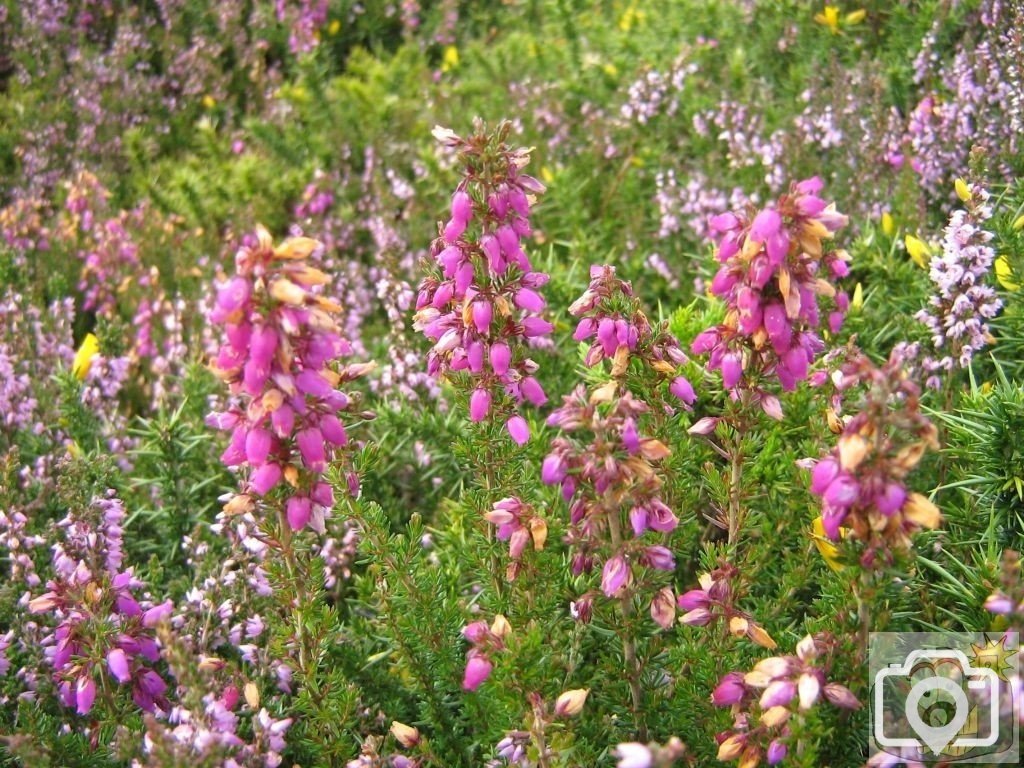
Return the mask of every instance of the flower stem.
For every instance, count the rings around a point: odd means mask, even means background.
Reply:
[[[620,634],[632,703],[632,710],[640,741],[647,741],[647,727],[642,718],[642,690],[640,684],[641,667],[636,651],[636,643],[630,627],[630,620],[633,614],[632,595],[628,589],[623,592],[619,600],[624,625]],[[609,531],[613,547],[616,552],[620,551],[622,542],[621,527],[618,510],[614,509],[608,516]]]
[[[737,425],[734,439],[730,447],[730,469],[728,511],[728,543],[731,547],[735,545],[738,538],[742,520],[741,498],[743,462],[742,445],[742,439],[743,435],[741,429]]]

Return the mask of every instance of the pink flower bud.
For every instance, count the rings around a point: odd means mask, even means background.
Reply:
[[[676,603],[671,588],[665,587],[660,590],[651,601],[650,612],[652,618],[658,625],[664,629],[668,629],[674,624],[676,612]]]
[[[860,490],[858,481],[848,474],[839,474],[829,485],[823,495],[823,499],[831,506],[837,508],[847,508],[858,499]]]
[[[489,631],[487,623],[481,620],[468,624],[462,631],[463,636],[470,642],[474,644],[478,644],[485,638]]]
[[[596,331],[596,325],[593,319],[589,318],[584,318],[579,321],[573,335],[573,339],[581,342],[593,336]]]
[[[528,338],[548,335],[553,331],[553,327],[551,323],[539,317],[533,316],[529,316],[521,319],[521,325],[523,329],[523,335]]]
[[[294,428],[295,422],[295,412],[289,405],[283,404],[271,414],[271,424],[275,433],[278,437],[283,438],[290,436]]]
[[[749,234],[750,238],[756,242],[762,243],[766,242],[769,238],[779,233],[782,228],[782,219],[778,211],[770,208],[759,211],[755,217],[751,226]]]
[[[514,299],[516,306],[524,310],[534,312],[539,312],[543,310],[546,304],[540,294],[528,288],[521,288],[515,295]]]
[[[787,747],[785,743],[777,739],[771,742],[766,753],[766,761],[768,765],[775,765],[781,762],[787,756]]]
[[[698,608],[707,607],[710,603],[710,598],[706,591],[702,589],[688,590],[677,598],[677,604],[680,609],[686,611],[690,611]]]
[[[759,703],[761,708],[765,710],[775,706],[788,706],[796,694],[796,685],[792,680],[786,679],[772,681],[763,692]]]
[[[454,219],[448,221],[444,229],[443,236],[444,240],[448,243],[455,243],[458,239],[465,232],[467,222]]]
[[[84,715],[89,713],[93,705],[96,694],[96,686],[91,676],[84,675],[78,678],[75,688],[75,701],[77,714]]]
[[[473,205],[471,197],[463,190],[457,190],[453,196],[451,206],[451,219],[464,223],[463,226],[472,219],[473,209]]]
[[[504,342],[497,342],[490,347],[490,360],[492,369],[496,375],[503,376],[508,372],[511,359],[511,352],[509,346]]]
[[[658,570],[672,570],[676,567],[673,553],[667,547],[660,545],[653,545],[645,548],[643,558],[645,564]]]
[[[347,434],[345,429],[338,418],[333,414],[324,414],[320,419],[320,430],[323,436],[327,441],[336,446],[342,446],[347,444],[348,440]]]
[[[112,676],[120,683],[128,682],[131,678],[131,674],[127,657],[124,650],[120,648],[114,648],[108,652],[107,657],[108,667]]]
[[[714,616],[708,608],[696,608],[685,613],[680,619],[681,623],[690,626],[706,626]]]
[[[561,455],[552,453],[548,455],[543,461],[541,473],[541,478],[543,483],[549,485],[561,482],[567,476],[567,468]]]
[[[631,572],[629,566],[622,555],[617,555],[607,560],[602,570],[601,589],[609,597],[613,597],[631,581]]]
[[[521,446],[528,442],[530,437],[530,432],[529,427],[526,421],[523,417],[517,415],[510,418],[506,423],[506,427],[514,442]]]
[[[464,689],[468,691],[476,691],[479,686],[489,677],[493,669],[492,663],[487,659],[481,656],[472,656],[467,663],[462,684]]]
[[[163,621],[169,618],[173,610],[173,603],[169,600],[166,601],[147,610],[142,617],[142,623],[145,628],[154,628]]]
[[[725,675],[714,690],[711,697],[712,705],[720,707],[731,706],[740,702],[744,697],[746,693],[746,688],[743,683],[743,676],[739,673],[733,672]]]
[[[879,512],[887,516],[891,516],[902,508],[907,498],[907,493],[905,488],[900,483],[893,481],[889,481],[885,486],[882,492],[875,497],[875,505]]]
[[[250,429],[246,437],[245,450],[246,457],[250,464],[255,467],[260,466],[266,462],[272,443],[272,434],[267,430],[259,428]]]
[[[321,473],[325,472],[327,467],[325,449],[324,438],[320,430],[315,427],[309,427],[298,432],[296,436],[296,442],[304,464],[308,468],[314,472]]]
[[[489,301],[480,300],[474,302],[472,306],[472,316],[474,324],[480,334],[485,334],[489,333],[493,314],[493,307]]]
[[[858,709],[861,705],[860,703],[851,691],[843,685],[836,683],[827,683],[824,687],[823,691],[826,699],[835,706],[846,709]]]
[[[726,389],[733,389],[739,382],[743,373],[742,358],[738,353],[729,353],[724,355],[721,364],[721,369],[723,380],[723,384]]]
[[[312,507],[310,498],[300,496],[292,496],[288,501],[286,505],[286,515],[290,528],[294,531],[298,531],[305,527],[311,517]]]
[[[521,383],[521,390],[524,397],[535,406],[541,406],[545,404],[548,399],[543,389],[538,381],[534,377],[530,376],[523,379]]]
[[[810,489],[812,493],[821,496],[839,474],[840,470],[838,463],[832,457],[822,459],[815,464],[813,469]]]
[[[679,376],[674,379],[669,388],[670,392],[687,406],[691,406],[696,401],[696,395],[692,385],[685,377]]]
[[[261,368],[269,369],[278,345],[278,334],[274,328],[265,325],[255,327],[252,332],[250,345],[250,358]]]
[[[466,350],[466,361],[470,369],[474,373],[482,373],[484,365],[484,344],[478,340],[474,340],[468,346]],[[455,362],[457,358],[453,358],[452,368],[456,368]]]
[[[253,492],[260,496],[263,496],[279,483],[282,477],[282,471],[280,466],[275,463],[265,463],[252,476],[250,483]]]
[[[471,421],[476,422],[483,421],[489,414],[492,402],[492,396],[490,390],[482,388],[475,389],[470,398],[469,410]]]

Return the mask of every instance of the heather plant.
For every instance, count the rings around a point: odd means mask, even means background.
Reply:
[[[731,2],[442,2],[37,0],[0,5],[0,579],[0,762],[14,766],[474,766],[863,765],[868,758],[864,634],[873,631],[1018,631],[1022,491],[1020,451],[1024,246],[1019,117],[1020,2],[826,4]],[[1010,679],[1000,703],[1019,702],[1019,679]]]

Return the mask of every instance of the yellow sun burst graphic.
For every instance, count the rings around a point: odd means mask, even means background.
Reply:
[[[1013,671],[1015,667],[1011,661],[1018,652],[1016,648],[1007,648],[1008,635],[1002,635],[997,642],[992,640],[986,635],[983,642],[979,644],[971,643],[971,651],[974,661],[974,666],[987,668],[993,670],[1003,682],[1007,680],[1007,673]]]

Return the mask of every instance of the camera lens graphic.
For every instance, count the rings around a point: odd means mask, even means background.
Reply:
[[[960,685],[948,678],[936,676],[923,679],[915,684],[906,698],[905,711],[907,721],[918,737],[933,753],[938,754],[956,738],[967,721],[970,711],[970,705],[966,695]]]

